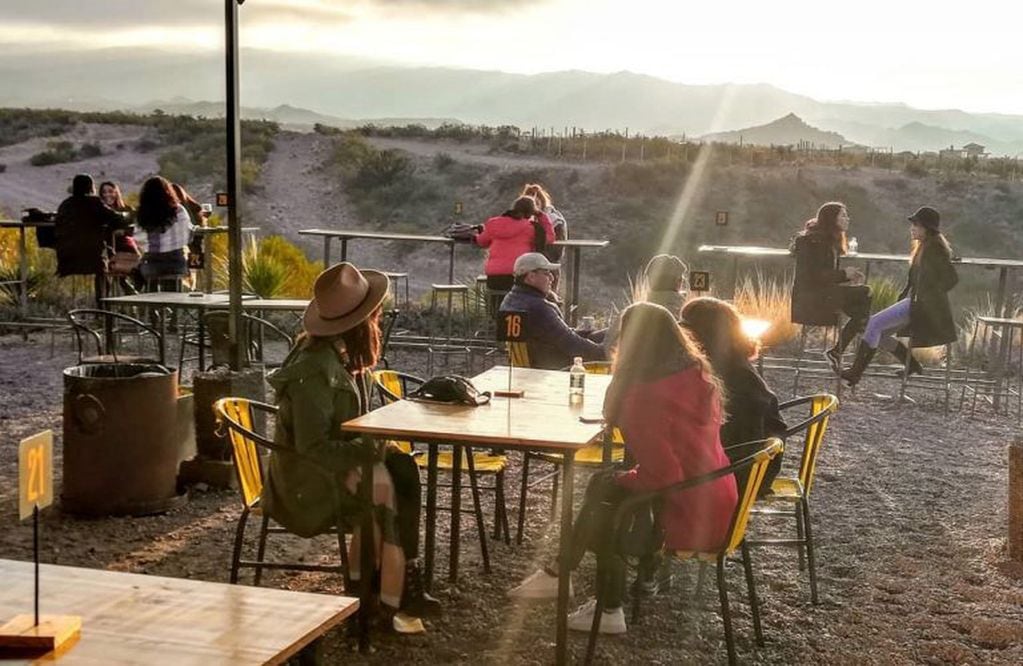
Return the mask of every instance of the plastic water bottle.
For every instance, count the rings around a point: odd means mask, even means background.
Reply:
[[[858,242],[856,237],[850,237],[848,240],[848,254],[852,255],[856,255],[858,252]]]
[[[582,357],[576,356],[573,361],[573,364],[569,371],[570,377],[569,399],[571,403],[581,402],[583,398],[586,372],[583,363]]]

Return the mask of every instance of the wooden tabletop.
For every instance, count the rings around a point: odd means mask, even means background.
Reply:
[[[751,257],[792,256],[788,248],[778,248],[754,246],[702,245],[698,247],[698,252],[705,253],[725,254]],[[959,257],[953,259],[953,263],[993,268],[1023,268],[1023,260],[998,258],[978,257]],[[898,254],[860,252],[843,255],[842,260],[852,260],[859,259],[869,261],[882,261],[904,263],[909,261],[909,254]]]
[[[41,565],[41,614],[79,615],[82,620],[81,637],[55,659],[62,664],[105,665],[113,664],[184,665],[281,663],[318,636],[339,624],[357,610],[359,601],[353,598],[51,565]],[[17,614],[32,613],[33,564],[0,559],[0,625]],[[33,661],[0,658],[0,664],[29,664]]]
[[[606,375],[587,375],[584,399],[581,404],[571,405],[568,399],[569,377],[568,372],[515,368],[512,375],[512,386],[525,392],[522,398],[494,397],[490,403],[478,407],[436,404],[404,400],[393,403],[343,424],[342,430],[369,433],[382,437],[418,441],[452,442],[533,450],[551,450],[578,449],[601,440],[602,425],[598,423],[581,423],[579,416],[597,417],[601,415],[604,395],[611,378]],[[508,367],[497,366],[471,379],[473,384],[482,391],[508,388]]]
[[[197,226],[192,229],[192,233],[200,235],[214,235],[228,232],[230,228],[226,225],[222,225],[220,226]],[[259,231],[261,227],[242,227],[241,230],[244,233],[253,233]]]
[[[201,292],[148,292],[138,294],[104,298],[102,303],[110,305],[161,306],[191,308],[228,307],[230,297],[226,294],[209,294]]]
[[[599,240],[577,239],[570,239],[566,240],[559,240],[552,243],[552,245],[562,247],[590,247],[601,248],[606,247],[610,244],[610,240]]]
[[[243,309],[249,310],[272,311],[305,311],[311,299],[271,299],[255,298],[253,299],[245,299],[242,303]]]
[[[327,236],[346,239],[367,239],[420,242],[434,242],[450,244],[454,243],[453,239],[447,237],[373,231],[337,230],[316,228],[301,230],[297,233],[304,235],[312,235]]]
[[[0,228],[23,228],[46,227],[50,227],[55,226],[55,222],[49,221],[32,221],[10,220],[0,220]]]

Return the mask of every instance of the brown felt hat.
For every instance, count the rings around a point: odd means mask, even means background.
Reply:
[[[382,303],[388,292],[389,280],[383,273],[375,270],[360,270],[352,264],[344,262],[333,266],[320,273],[315,282],[313,297],[304,314],[303,323],[306,332],[315,336],[331,336],[340,334],[353,328],[363,321]]]

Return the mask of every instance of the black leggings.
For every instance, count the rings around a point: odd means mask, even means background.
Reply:
[[[866,285],[840,285],[838,289],[839,299],[839,309],[847,315],[849,319],[841,331],[837,347],[840,351],[844,351],[855,336],[863,332],[869,319],[871,303],[871,288]]]
[[[421,487],[418,467],[411,455],[390,450],[386,455],[384,464],[391,476],[395,490],[398,536],[407,562],[418,557],[421,510]]]

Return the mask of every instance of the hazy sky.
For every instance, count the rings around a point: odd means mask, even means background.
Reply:
[[[631,70],[685,83],[766,83],[823,100],[902,102],[921,108],[946,108],[1023,114],[1023,57],[1019,48],[1023,5],[1005,0],[974,0],[969,3],[926,3],[921,0],[860,0],[856,2],[805,0],[684,2],[675,0],[249,0],[241,7],[243,47],[359,56],[383,61],[490,69],[527,73],[571,69],[605,72]],[[93,49],[114,46],[157,46],[192,51],[222,48],[223,0],[1,0],[0,5],[0,48],[55,50]]]

